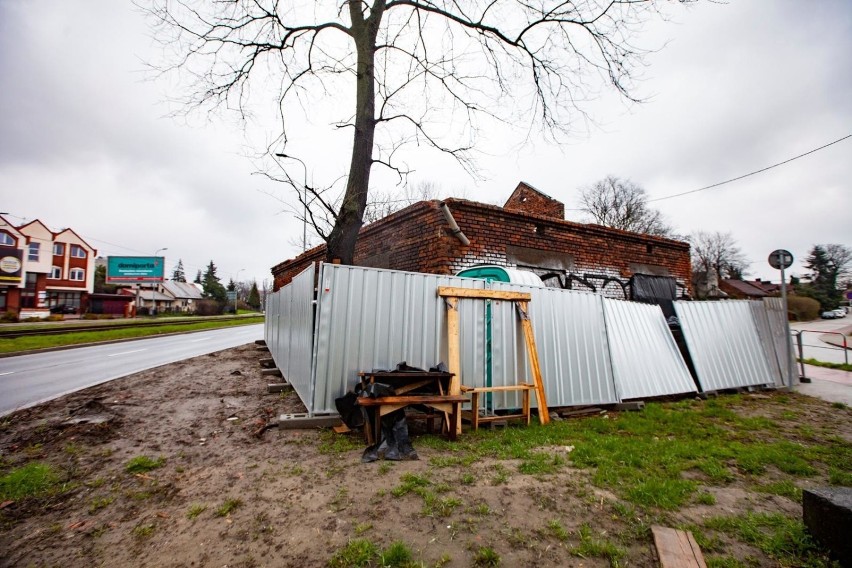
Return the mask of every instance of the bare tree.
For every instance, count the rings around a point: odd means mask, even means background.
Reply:
[[[400,191],[389,191],[373,190],[364,213],[364,223],[369,224],[375,222],[393,213],[420,201],[439,199],[442,193],[439,185],[429,181],[423,181],[413,186],[407,185]]]
[[[661,213],[647,206],[647,194],[642,187],[630,181],[613,176],[609,176],[581,190],[581,209],[591,217],[591,222],[618,229],[664,237],[674,237],[673,230],[665,221]]]
[[[328,216],[328,258],[352,264],[356,239],[364,217],[373,165],[383,165],[404,181],[409,168],[397,155],[406,144],[425,145],[451,156],[469,171],[475,171],[472,155],[479,120],[491,117],[507,123],[539,127],[556,140],[573,129],[577,118],[587,118],[581,104],[595,97],[601,85],[608,85],[631,101],[635,71],[646,53],[631,43],[641,24],[656,13],[661,0],[471,0],[463,3],[456,0],[135,0],[145,4],[165,45],[173,47],[174,58],[158,68],[163,71],[181,71],[191,82],[185,108],[216,108],[236,111],[243,118],[248,115],[258,93],[273,89],[281,123],[281,135],[266,148],[269,154],[292,152],[288,145],[294,111],[320,118],[313,106],[318,98],[336,99],[334,127],[353,129],[352,152],[341,199],[329,197],[334,181],[319,190],[287,174],[285,180],[298,190],[301,200],[316,205]],[[354,83],[354,106],[342,105]]]
[[[689,241],[691,245],[691,256],[692,268],[694,277],[708,274],[711,268],[719,278],[730,278],[741,279],[746,272],[750,264],[733,237],[731,233],[696,231],[689,236]]]

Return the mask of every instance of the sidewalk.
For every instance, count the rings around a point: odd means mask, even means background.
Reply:
[[[800,383],[793,388],[800,393],[822,399],[831,402],[841,402],[852,407],[852,372],[808,365],[804,365],[806,377],[812,379],[812,383]]]

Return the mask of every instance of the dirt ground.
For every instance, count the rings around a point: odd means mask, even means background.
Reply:
[[[618,537],[627,554],[620,566],[657,566],[648,530],[618,514],[619,499],[590,484],[590,472],[569,467],[546,477],[520,474],[512,461],[482,460],[453,467],[432,468],[442,451],[415,434],[413,441],[420,456],[419,461],[360,463],[363,440],[355,433],[339,435],[329,431],[270,429],[258,437],[255,432],[282,413],[304,411],[295,394],[268,394],[258,360],[269,355],[252,344],[154,369],[82,391],[0,419],[0,473],[34,460],[50,463],[63,473],[66,486],[51,496],[0,504],[0,566],[175,566],[326,566],[335,553],[355,539],[368,539],[382,549],[397,540],[408,544],[416,562],[428,566],[490,565],[476,553],[485,547],[498,552],[502,566],[610,566],[607,557],[577,554],[577,537],[583,525],[601,538]],[[801,514],[801,505],[778,495],[752,493],[736,482],[713,490],[716,504],[691,506],[656,520],[671,523],[694,523],[707,515],[752,510]],[[430,477],[437,487],[444,481],[445,506],[425,510],[422,498],[414,494],[395,496],[391,492],[411,473]],[[127,463],[140,456],[163,460],[161,467],[140,473],[128,472]],[[813,421],[829,420],[831,406],[814,401]],[[778,565],[752,549],[759,566]],[[493,482],[495,474],[511,472],[499,485]],[[727,552],[736,554],[738,544],[731,542]],[[569,535],[558,534],[554,519]],[[843,436],[851,439],[847,422]]]

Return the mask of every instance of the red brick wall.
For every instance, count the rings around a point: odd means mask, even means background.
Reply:
[[[564,204],[542,193],[523,182],[521,182],[503,206],[505,210],[547,217],[559,220],[564,220],[565,215]]]
[[[544,216],[507,211],[500,207],[451,198],[446,202],[461,230],[470,241],[470,246],[465,246],[451,233],[436,201],[420,202],[362,229],[355,253],[356,264],[401,270],[442,274],[449,274],[477,264],[507,265],[506,247],[510,246],[550,251],[571,257],[575,273],[595,273],[627,279],[633,274],[631,267],[639,264],[662,268],[684,285],[688,285],[690,272],[689,245],[683,242],[550,218]],[[324,259],[325,247],[321,246],[293,259],[273,267],[276,289],[287,282],[309,264]]]

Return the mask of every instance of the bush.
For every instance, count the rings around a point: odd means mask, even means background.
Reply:
[[[82,319],[87,320],[95,320],[100,319],[98,314],[89,313],[85,313],[84,315],[83,313]]]
[[[788,308],[788,312],[791,318],[796,321],[810,321],[818,318],[820,311],[820,305],[818,301],[812,298],[796,295],[792,295],[787,297]]]
[[[207,299],[196,301],[196,314],[201,316],[222,315],[225,305],[215,300]]]
[[[5,312],[0,318],[0,322],[5,323],[15,323],[19,322],[17,314],[10,312]]]

